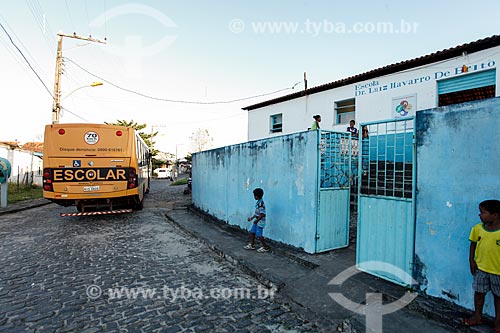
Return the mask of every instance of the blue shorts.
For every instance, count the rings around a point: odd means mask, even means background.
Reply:
[[[256,224],[253,224],[250,230],[250,233],[252,233],[259,237],[262,237],[263,235],[263,229],[265,228],[260,227]]]

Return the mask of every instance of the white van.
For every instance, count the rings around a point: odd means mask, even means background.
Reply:
[[[158,168],[154,170],[154,173],[156,173],[158,179],[168,179],[172,180],[172,175],[170,170],[166,168]]]

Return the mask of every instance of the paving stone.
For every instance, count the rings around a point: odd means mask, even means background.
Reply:
[[[165,333],[174,333],[182,331],[182,328],[178,325],[177,325],[170,327],[166,327],[161,330],[160,332]]]
[[[119,324],[116,322],[108,322],[103,325],[104,330],[107,332],[114,330],[118,330],[119,328]]]
[[[238,332],[243,331],[264,332],[268,323],[287,325],[286,321],[297,325],[296,332],[308,331],[310,327],[302,329],[303,319],[277,300],[267,299],[263,300],[210,297],[209,292],[212,288],[226,288],[230,290],[247,286],[252,290],[257,290],[258,282],[216,255],[202,243],[184,232],[165,218],[165,212],[173,206],[173,201],[186,200],[180,188],[171,187],[161,182],[154,183],[150,195],[163,197],[161,203],[146,197],[146,209],[129,214],[100,217],[96,216],[61,218],[57,213],[74,211],[74,207],[67,208],[49,205],[4,216],[0,229],[0,251],[3,255],[0,279],[5,285],[0,291],[0,331],[5,332],[32,330],[64,332],[70,331],[79,332]],[[144,288],[155,288],[155,295],[140,293],[128,300],[125,294],[120,298],[111,299],[109,288]],[[202,289],[204,298],[165,297],[162,289],[167,287],[174,291]],[[89,297],[87,288],[92,285],[100,287],[102,294],[95,299]],[[23,237],[37,240],[23,243]]]
[[[136,317],[128,317],[119,321],[118,322],[119,325],[122,326],[128,326],[126,325],[131,324],[138,321],[140,319]]]
[[[65,327],[66,330],[69,331],[79,331],[85,327],[84,323],[82,322],[73,322]]]
[[[101,318],[102,322],[105,323],[111,322],[118,321],[124,318],[122,314],[112,314],[110,315],[106,315],[102,317]]]
[[[82,333],[95,333],[103,331],[99,328],[93,327],[92,328],[88,328],[81,331],[79,332]]]
[[[2,314],[13,312],[13,311],[25,308],[25,303],[23,302],[24,303],[7,304],[1,307],[0,308],[0,313],[4,313]]]

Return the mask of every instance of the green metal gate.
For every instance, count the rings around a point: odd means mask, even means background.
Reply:
[[[364,137],[360,134],[361,151],[358,161],[359,165],[357,252],[357,265],[359,269],[401,285],[412,285],[412,266],[414,257],[415,217],[416,152],[415,147],[414,117],[360,124],[362,128],[368,129],[368,136]],[[386,269],[378,271],[373,269],[373,262],[381,263],[380,267],[393,267],[392,272]],[[401,271],[405,273],[403,277]]]
[[[352,181],[351,163],[352,161],[352,139],[350,133],[341,132],[321,131],[319,137],[319,167],[318,174],[319,184],[317,226],[316,230],[316,253],[348,246],[349,238],[349,213],[350,185]]]

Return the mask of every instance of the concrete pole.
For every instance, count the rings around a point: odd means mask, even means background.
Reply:
[[[4,183],[0,184],[0,207],[2,208],[6,208],[7,206],[8,187],[8,181],[7,181]]]
[[[61,73],[62,55],[62,41],[63,35],[58,34],[58,42],[56,58],[55,74],[54,91],[53,96],[52,119],[52,124],[58,124],[60,116],[60,98],[61,94],[60,87],[60,77]]]
[[[58,45],[57,49],[56,62],[55,77],[53,98],[52,117],[52,124],[58,124],[60,119],[61,104],[60,106],[61,99],[60,78],[61,73],[62,61],[62,38],[65,37],[83,40],[92,42],[96,42],[105,44],[106,40],[102,41],[89,37],[82,37],[75,34],[69,35],[61,33],[58,33]]]

